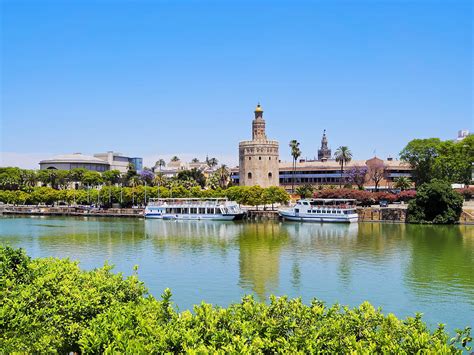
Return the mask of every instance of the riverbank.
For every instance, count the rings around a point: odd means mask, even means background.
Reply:
[[[46,206],[20,206],[4,205],[0,207],[0,215],[17,215],[47,216],[102,217],[125,217],[144,218],[144,208],[112,208],[106,209],[65,206],[50,207]],[[382,222],[405,223],[406,219],[406,205],[391,205],[388,207],[380,207],[376,206],[366,207],[357,207],[360,222]],[[279,216],[277,210],[258,210],[247,208],[247,219],[252,220],[278,220]],[[471,205],[465,205],[459,221],[460,224],[474,224],[474,207]]]

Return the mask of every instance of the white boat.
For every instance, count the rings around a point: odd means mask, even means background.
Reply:
[[[358,216],[355,204],[356,200],[352,199],[300,199],[292,208],[279,210],[279,215],[286,220],[294,221],[313,222],[332,222],[349,223],[358,221]]]
[[[237,203],[233,201],[229,201],[225,198],[208,198],[204,199],[196,198],[159,198],[150,200],[145,209],[144,216],[147,218],[183,220],[231,220],[240,219],[244,216],[244,212]]]

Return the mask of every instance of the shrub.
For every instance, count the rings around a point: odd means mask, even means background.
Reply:
[[[109,265],[92,271],[81,271],[74,261],[55,259],[31,259],[22,251],[0,246],[0,349],[1,353],[22,352],[32,353],[71,352],[98,353],[180,353],[184,352],[203,353],[217,352],[224,353],[347,353],[355,352],[372,353],[462,353],[461,346],[469,352],[470,328],[460,331],[450,342],[442,324],[432,333],[418,315],[400,321],[393,314],[385,315],[366,302],[353,310],[336,304],[329,308],[316,299],[306,306],[300,299],[277,298],[272,296],[269,304],[255,301],[252,296],[245,296],[241,302],[222,308],[203,303],[194,307],[194,312],[184,311],[179,314],[171,301],[171,291],[165,290],[160,301],[147,295],[143,284],[134,276],[124,279],[121,274],[113,274]]]
[[[466,201],[467,201],[473,198],[471,197],[474,196],[474,188],[469,187],[467,188],[466,188],[458,190],[458,191],[463,197]]]
[[[421,185],[418,190],[415,198],[409,202],[407,213],[407,222],[412,223],[453,224],[458,222],[462,211],[463,199],[461,195],[452,189],[450,184],[441,180],[433,179],[431,182]]]

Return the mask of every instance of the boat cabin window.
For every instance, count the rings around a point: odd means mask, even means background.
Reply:
[[[205,208],[201,208],[200,206],[199,210],[199,214],[205,214],[206,213],[206,209]]]
[[[321,213],[321,210],[317,210],[317,213]]]

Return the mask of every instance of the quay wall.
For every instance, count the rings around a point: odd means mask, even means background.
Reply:
[[[124,208],[94,209],[88,210],[75,207],[57,207],[15,206],[4,205],[0,207],[0,215],[26,215],[49,216],[81,216],[85,217],[89,216],[94,217],[128,217],[143,218],[144,209],[140,208]],[[375,207],[359,207],[357,210],[360,222],[386,222],[405,223],[406,219],[406,208],[400,207],[389,207],[385,208]],[[278,220],[279,218],[277,210],[247,209],[247,219],[259,221],[268,220]],[[474,224],[474,208],[464,208],[459,221],[462,224]]]

